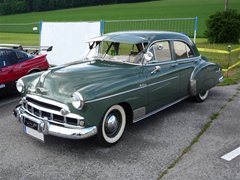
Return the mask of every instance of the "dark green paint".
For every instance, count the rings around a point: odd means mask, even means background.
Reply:
[[[195,53],[195,57],[189,59],[175,60],[150,64],[143,64],[137,65],[124,63],[104,61],[98,59],[91,61],[78,63],[67,66],[61,66],[53,68],[47,76],[43,85],[37,83],[41,73],[28,76],[22,78],[25,83],[26,87],[25,93],[36,94],[43,97],[64,103],[68,106],[71,112],[81,115],[85,118],[87,126],[98,125],[102,119],[107,109],[116,104],[125,103],[129,104],[132,110],[135,110],[142,107],[146,107],[146,114],[151,112],[161,107],[186,96],[190,96],[190,80],[196,80],[197,84],[197,93],[211,88],[217,84],[222,72],[215,72],[219,69],[218,65],[208,62],[201,58],[194,43],[186,36],[180,33],[160,32],[138,32],[127,32],[111,33],[109,36],[105,35],[108,39],[113,39],[125,42],[125,41],[144,42],[147,40],[148,44],[145,51],[152,42],[159,40],[178,40],[186,42]],[[77,91],[84,97],[85,104],[82,110],[78,110],[73,107],[71,103],[71,95]],[[34,92],[29,92],[29,89],[34,83],[48,90],[47,93]],[[156,66],[161,66],[161,71],[152,74]],[[131,39],[131,35],[135,36]]]

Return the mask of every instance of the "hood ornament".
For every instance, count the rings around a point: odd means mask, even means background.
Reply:
[[[47,93],[49,90],[46,89],[41,87],[37,87],[38,90],[42,93]]]

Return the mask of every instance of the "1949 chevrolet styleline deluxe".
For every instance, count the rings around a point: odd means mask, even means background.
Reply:
[[[96,135],[100,143],[107,145],[112,145],[119,141],[123,134],[127,123],[137,122],[174,104],[192,96],[199,102],[203,101],[207,98],[209,89],[213,87],[223,80],[221,68],[200,55],[194,43],[184,34],[171,32],[151,31],[125,31],[106,34],[100,37],[89,40],[89,53],[85,60],[66,65],[55,67],[47,71],[26,76],[18,80],[16,85],[18,90],[23,96],[19,104],[14,111],[15,116],[24,126],[24,132],[44,142],[45,135],[51,135],[65,138],[76,139],[81,139]]]

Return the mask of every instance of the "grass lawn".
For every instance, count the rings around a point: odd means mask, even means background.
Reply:
[[[224,11],[224,0],[162,0],[152,1],[140,3],[120,4],[111,5],[107,5],[88,7],[68,9],[52,11],[42,12],[38,12],[23,14],[3,16],[0,16],[0,24],[13,23],[29,23],[41,21],[53,21],[51,22],[60,21],[97,21],[102,19],[105,20],[117,20],[140,19],[147,19],[154,18],[152,19],[163,18],[180,18],[193,17],[198,16],[199,20],[198,37],[202,37],[205,30],[205,21],[209,16],[217,11]],[[229,3],[229,7],[240,11],[240,0],[230,0]],[[0,30],[1,32],[1,25]]]
[[[13,33],[0,33],[0,37],[1,41],[0,43],[9,44],[15,44],[30,45],[34,46],[35,45],[39,45],[40,38],[40,34],[33,34]],[[211,61],[219,64],[223,68],[227,68],[228,64],[228,55],[222,54],[212,53],[200,52],[201,54],[205,56]],[[227,48],[228,44],[212,44],[208,43],[206,38],[197,38],[197,47],[213,49],[227,50]],[[225,72],[225,81],[221,84],[224,85],[233,84],[237,83],[240,79],[240,65],[229,72],[229,76],[227,79],[227,75]],[[240,52],[236,52],[231,54],[231,57],[229,65],[232,65],[239,61],[240,61]],[[235,49],[239,47],[240,47],[240,44],[233,44],[231,49]]]
[[[200,52],[202,55],[207,57],[210,61],[220,64],[222,68],[227,68],[227,67],[232,65],[239,61],[240,61],[240,51],[231,53],[230,60],[229,62],[229,55],[227,54],[212,53],[204,52]],[[228,48],[228,45],[231,45],[232,49],[232,50],[240,47],[240,44],[212,44],[208,43],[206,38],[197,38],[197,42],[196,43],[198,48],[206,48],[211,49],[226,50],[227,52]]]
[[[27,46],[35,46],[39,45],[40,41],[40,35],[38,34],[34,34],[18,33],[0,33],[0,44],[19,44]]]
[[[224,82],[219,84],[222,86],[236,84],[240,82],[240,66],[237,66],[237,67],[230,71],[229,71],[228,75],[226,72],[224,75]]]
[[[224,0],[173,0],[159,0],[157,1],[152,1],[140,3],[121,4],[76,8],[43,12],[38,12],[14,15],[0,16],[0,32],[3,31],[5,26],[1,26],[1,24],[17,23],[29,23],[43,21],[49,21],[53,22],[60,21],[62,22],[67,21],[89,21],[110,20],[146,19],[169,18],[182,18],[198,16],[199,20],[197,37],[203,37],[204,33],[206,29],[205,24],[206,19],[217,11],[224,11]],[[27,45],[39,45],[40,35],[38,34],[10,33],[0,33],[0,44],[7,43]],[[201,54],[209,58],[209,60],[218,63],[225,69],[228,65],[228,55],[212,53],[201,52]],[[205,38],[197,38],[197,47],[227,50],[228,44],[209,44]],[[240,79],[240,67],[238,67],[229,73],[230,78],[226,79],[228,83],[234,83]],[[229,3],[229,8],[240,10],[240,0],[231,0]],[[240,56],[239,51],[235,53],[231,54],[231,58],[230,65],[231,65],[240,60]],[[19,26],[12,26],[11,30],[7,32],[15,32]],[[240,46],[240,44],[232,45],[232,50]],[[36,25],[30,25],[32,31],[32,26]]]

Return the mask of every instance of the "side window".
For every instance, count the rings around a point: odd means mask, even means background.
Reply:
[[[6,65],[6,55],[4,50],[0,50],[0,68],[7,66]]]
[[[17,63],[17,57],[15,52],[10,50],[6,50],[6,57],[7,57],[6,61],[6,65],[9,66]]]
[[[16,50],[16,54],[18,62],[22,62],[28,59],[29,59],[28,56],[25,52],[17,51]]]
[[[162,42],[157,42],[155,43],[150,47],[149,51],[153,53],[153,57],[154,59],[152,60],[159,62],[164,61],[168,61],[172,59],[171,57],[171,53],[169,43],[168,41],[160,41]]]
[[[174,41],[174,43],[175,55],[176,59],[180,59],[189,58],[193,57],[194,55],[192,51],[186,43],[179,41]]]

